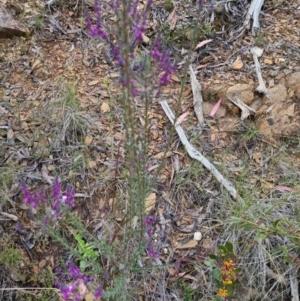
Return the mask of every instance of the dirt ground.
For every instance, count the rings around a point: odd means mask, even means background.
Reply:
[[[184,67],[191,38],[189,26],[198,15],[192,2],[173,1],[175,9],[167,10],[164,1],[154,1],[147,33],[149,40],[142,46],[147,50],[155,38],[155,29],[163,28],[163,23],[174,26],[173,30],[164,29],[168,47],[178,63],[178,70],[171,76],[172,82],[163,88],[159,99],[153,99],[149,112],[151,124],[148,155],[149,179],[154,175],[168,148],[166,164],[159,174],[152,193],[154,211],[166,221],[157,225],[157,248],[162,263],[168,260],[166,286],[162,288],[150,277],[149,284],[144,284],[144,290],[161,295],[156,298],[142,291],[139,300],[213,300],[210,286],[200,290],[201,281],[210,282],[200,267],[210,253],[215,253],[219,244],[232,237],[226,225],[217,226],[230,215],[230,198],[209,172],[197,162],[189,157],[176,136],[168,146],[168,135],[172,127],[158,101],[165,99],[175,112],[181,90],[183,94],[179,114],[189,113],[181,124],[190,142],[219,169],[228,180],[232,181],[242,196],[266,204],[279,201],[284,194],[293,193],[293,198],[297,199],[300,159],[299,137],[300,123],[300,1],[265,1],[260,19],[262,29],[253,37],[248,29],[243,33],[237,30],[242,26],[249,1],[237,1],[236,6],[223,1],[213,4],[205,1],[202,26],[196,42],[212,40],[191,52],[192,64],[202,88],[205,125],[202,129],[198,126],[193,106],[193,95],[189,78],[184,82]],[[117,101],[120,96],[119,67],[110,59],[106,43],[89,37],[83,17],[84,8],[92,9],[87,1],[58,1],[50,6],[38,1],[16,1],[8,7],[15,18],[25,24],[31,33],[27,36],[0,40],[0,190],[1,208],[0,230],[1,252],[18,249],[22,258],[17,267],[0,261],[2,287],[20,287],[18,294],[14,291],[1,292],[3,300],[53,300],[58,297],[56,291],[46,297],[39,291],[32,290],[26,293],[22,288],[31,287],[39,288],[53,286],[48,282],[48,271],[53,271],[66,256],[57,243],[40,234],[41,226],[31,216],[27,206],[23,203],[20,183],[25,181],[32,190],[44,186],[50,191],[54,177],[58,176],[63,184],[72,183],[76,189],[76,205],[75,214],[91,232],[96,233],[100,221],[104,222],[107,212],[111,212],[114,219],[119,221],[124,213],[124,206],[115,205],[118,191],[119,197],[125,189],[117,167],[124,165],[125,136],[121,111]],[[262,294],[269,292],[269,300],[286,300],[292,296],[289,287],[270,275],[262,293],[259,285],[253,285],[253,292],[249,293],[249,278],[246,271],[240,282],[246,283],[235,300],[263,300]],[[255,46],[263,49],[263,55],[259,59],[262,76],[268,90],[268,95],[256,92],[258,84],[253,57],[250,51]],[[251,115],[241,121],[241,110],[229,101],[230,97],[236,97],[252,108]],[[142,126],[144,122],[141,100],[137,97],[135,101],[137,109],[136,123]],[[253,242],[253,238],[245,236],[242,245],[236,240],[238,250]],[[108,11],[102,16],[114,27],[114,17]],[[246,211],[239,216],[245,219],[255,217],[255,211]],[[196,243],[193,238],[194,231],[201,231],[203,239]],[[212,109],[221,97],[223,101],[216,113],[211,116]],[[14,232],[18,221],[23,227],[22,235]],[[289,253],[297,262],[299,254],[294,250]],[[269,263],[268,267],[281,276],[281,272]],[[192,289],[190,299],[183,294]],[[251,263],[250,256],[241,263]],[[162,298],[162,289],[168,297]],[[179,280],[190,288],[178,284]],[[265,209],[255,207],[258,212]],[[158,278],[164,274],[159,270]]]

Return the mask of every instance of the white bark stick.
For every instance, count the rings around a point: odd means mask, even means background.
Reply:
[[[163,101],[160,103],[163,109],[170,121],[175,127],[177,133],[182,143],[186,149],[190,157],[199,161],[210,171],[222,186],[226,188],[226,189],[234,199],[238,201],[243,202],[243,200],[239,195],[231,182],[227,181],[213,165],[199,152],[192,146],[186,137],[186,136],[182,128],[178,123],[174,125],[175,119],[175,117],[168,104],[166,101]]]
[[[290,287],[291,289],[292,301],[299,301],[299,295],[298,286],[299,284],[297,278],[297,268],[295,267],[291,264],[289,264],[290,271],[289,273]]]
[[[258,59],[262,54],[263,52],[263,50],[257,47],[253,47],[250,51],[252,53],[255,64],[256,71],[258,79],[259,85],[256,89],[257,92],[264,93],[268,98],[268,91],[263,80],[260,65]]]
[[[245,120],[251,113],[251,110],[254,114],[256,111],[252,109],[252,108],[248,106],[243,102],[239,99],[237,99],[235,100],[229,97],[228,97],[230,101],[240,108],[242,112],[241,116],[241,120]]]
[[[259,19],[259,15],[261,11],[262,6],[264,2],[264,0],[252,0],[252,1],[246,16],[243,27],[246,27],[248,30],[250,27],[250,22],[252,17],[253,21],[252,30],[252,35],[255,35],[255,30],[257,30],[260,28]]]
[[[203,100],[201,91],[202,91],[201,85],[200,84],[197,79],[194,71],[191,65],[189,67],[190,72],[191,84],[193,95],[193,100],[194,110],[197,118],[201,127],[202,126],[204,125],[204,117],[202,108],[202,104]]]

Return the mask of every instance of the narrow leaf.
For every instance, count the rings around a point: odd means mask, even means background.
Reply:
[[[188,117],[189,112],[186,112],[184,113],[178,117],[176,124],[177,125],[181,124],[183,120],[184,121],[186,117],[187,115]]]
[[[221,97],[216,104],[215,104],[210,113],[210,116],[214,116],[218,110],[223,99],[223,97]]]
[[[209,40],[205,40],[203,41],[198,44],[197,43],[196,49],[197,49],[211,42],[212,41],[214,40],[210,39],[207,39]]]

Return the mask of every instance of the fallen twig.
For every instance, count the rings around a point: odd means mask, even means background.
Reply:
[[[201,91],[202,91],[201,85],[200,84],[197,79],[194,71],[191,65],[189,67],[190,72],[191,84],[193,95],[193,100],[194,110],[197,118],[201,127],[202,126],[204,125],[204,118],[203,114],[202,105],[203,100]]]
[[[292,301],[299,301],[299,295],[298,286],[299,284],[297,278],[297,274],[298,268],[294,266],[291,264],[289,264],[290,271],[289,274],[290,285],[292,298]]]
[[[261,11],[262,6],[264,2],[264,0],[252,0],[251,4],[248,11],[244,22],[243,27],[248,29],[250,28],[250,24],[251,18],[253,19],[253,23],[251,32],[253,36],[254,34],[255,36],[255,30],[257,30],[260,28],[259,19],[259,15]]]
[[[258,77],[259,85],[256,89],[257,92],[264,93],[268,98],[268,92],[262,77],[260,65],[258,59],[262,54],[263,52],[263,50],[257,47],[253,47],[250,51],[252,53],[255,64],[257,76]]]
[[[230,97],[227,96],[228,99],[233,103],[240,108],[242,112],[241,116],[241,120],[245,120],[250,114],[251,116],[251,110],[253,113],[257,112],[243,102],[241,100],[237,99],[235,100]]]
[[[199,152],[190,144],[181,126],[177,123],[176,122],[175,127],[176,131],[182,143],[186,149],[191,158],[195,159],[199,161],[211,172],[221,185],[225,187],[226,189],[234,199],[243,202],[243,200],[239,195],[231,182],[227,181],[213,165]],[[168,104],[166,101],[163,101],[160,103],[164,111],[168,117],[171,123],[174,125],[175,119],[175,117]]]

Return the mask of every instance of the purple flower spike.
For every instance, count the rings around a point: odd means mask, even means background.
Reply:
[[[100,286],[95,290],[94,295],[94,297],[97,299],[101,298],[103,294],[103,290],[101,286]]]
[[[45,192],[43,188],[41,188],[39,192],[39,200],[44,203],[46,203],[46,197]]]
[[[74,263],[70,263],[69,268],[70,276],[71,278],[76,279],[81,278],[82,274],[80,270]]]
[[[159,254],[154,251],[152,246],[150,243],[147,248],[147,255],[148,253],[149,257],[154,258],[159,258]]]
[[[75,189],[70,186],[68,186],[66,190],[66,195],[61,198],[64,200],[65,204],[66,204],[72,208],[74,208],[76,205],[74,201],[75,193]]]
[[[155,224],[156,218],[154,215],[147,215],[144,221],[144,222],[147,228],[148,227],[153,225],[154,222]]]
[[[61,189],[60,184],[58,180],[58,178],[55,178],[52,189],[52,193],[53,197],[55,200],[56,201],[62,200],[61,199],[62,197],[61,193]]]
[[[171,62],[171,58],[169,53],[165,50],[164,52],[160,51],[160,44],[161,46],[160,38],[158,38],[155,43],[151,52],[151,55],[153,59],[157,62],[158,68],[158,69],[161,73],[159,77],[159,85],[162,86],[170,82],[171,80],[170,76],[176,69],[175,64]]]
[[[96,0],[95,3],[94,10],[96,14],[96,25],[94,26],[93,27],[89,16],[87,12],[85,16],[85,21],[91,37],[100,37],[105,40],[109,39],[107,34],[103,28],[101,15],[101,11],[100,6],[98,1]]]
[[[25,204],[30,205],[31,205],[32,200],[32,196],[30,191],[28,189],[25,183],[22,183],[22,190],[25,198],[24,199]]]
[[[143,41],[143,38],[144,26],[140,25],[135,25],[134,27],[133,25],[134,39],[139,41]]]

